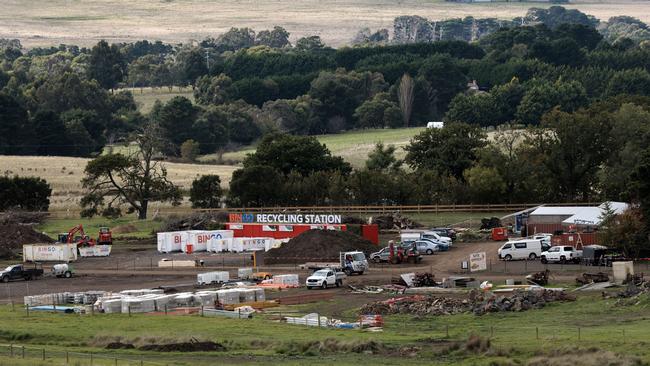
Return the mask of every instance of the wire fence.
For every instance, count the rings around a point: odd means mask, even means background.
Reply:
[[[144,358],[129,357],[112,353],[99,352],[101,353],[71,351],[34,346],[30,346],[9,344],[0,344],[0,357],[8,358],[18,360],[23,360],[27,363],[33,363],[38,362],[50,364],[85,366],[161,366],[172,365],[163,362],[151,361]]]

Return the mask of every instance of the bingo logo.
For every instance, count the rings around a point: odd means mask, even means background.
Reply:
[[[255,221],[254,214],[229,214],[229,221],[233,223],[252,223]]]

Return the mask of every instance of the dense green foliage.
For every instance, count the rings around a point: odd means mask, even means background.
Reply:
[[[465,18],[434,22],[415,16],[396,17],[392,39],[386,30],[363,30],[355,38],[356,47],[328,48],[317,36],[303,38],[291,45],[288,32],[281,27],[257,32],[248,28],[234,28],[215,38],[206,38],[198,46],[145,41],[109,45],[105,40],[89,49],[66,45],[25,50],[17,40],[0,40],[0,115],[4,118],[0,130],[0,153],[87,156],[97,153],[107,143],[124,140],[148,118],[164,127],[171,144],[163,153],[179,156],[181,143],[190,139],[199,143],[199,153],[222,152],[239,144],[249,144],[270,131],[302,135],[330,133],[359,128],[417,126],[435,120],[493,126],[504,124],[539,125],[544,115],[555,108],[570,113],[601,100],[623,94],[650,95],[650,58],[648,25],[630,17],[615,17],[604,23],[576,10],[553,7],[546,9],[531,9],[525,17],[506,20]],[[118,87],[167,87],[193,85],[197,106],[182,97],[155,106],[149,116],[139,115],[130,92],[114,92]],[[400,83],[406,74],[408,82],[400,92]]]
[[[47,211],[50,203],[49,198],[52,191],[49,184],[45,180],[35,177],[17,177],[0,176],[0,210],[5,210],[16,209],[32,211]]]

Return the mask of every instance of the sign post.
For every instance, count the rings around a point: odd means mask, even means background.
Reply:
[[[474,253],[470,254],[470,258],[469,262],[470,266],[470,272],[483,271],[487,269],[486,253],[484,252],[480,252],[478,253]]]

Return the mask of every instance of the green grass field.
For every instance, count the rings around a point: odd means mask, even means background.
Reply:
[[[327,146],[333,155],[341,156],[355,167],[361,167],[367,158],[368,154],[374,147],[377,142],[382,142],[386,145],[395,145],[398,149],[396,154],[398,158],[402,158],[406,155],[403,147],[409,143],[412,137],[425,129],[424,127],[417,127],[413,128],[391,129],[376,129],[358,130],[339,134],[323,135],[315,136],[319,141]],[[246,156],[246,155],[255,151],[255,146],[249,146],[241,148],[237,151],[224,154],[223,159],[226,161],[241,162]],[[205,161],[214,161],[216,158],[216,154],[203,156],[200,160]]]
[[[10,306],[0,307],[0,342],[47,348],[48,352],[65,350],[108,354],[103,346],[112,341],[128,342],[137,345],[186,341],[192,338],[215,341],[227,346],[224,352],[160,353],[131,350],[110,351],[110,357],[127,357],[180,365],[209,365],[217,363],[260,364],[322,364],[353,365],[363,364],[496,365],[522,365],[536,357],[568,359],[577,351],[582,362],[575,365],[638,365],[629,361],[635,359],[647,363],[650,359],[650,350],[646,345],[650,333],[649,302],[647,297],[635,306],[615,306],[616,299],[602,300],[599,294],[582,296],[577,302],[549,305],[543,309],[517,313],[490,314],[479,317],[469,314],[433,317],[386,316],[384,332],[371,333],[354,330],[322,329],[278,323],[263,315],[247,320],[219,318],[203,318],[198,315],[183,316],[103,314],[88,315],[58,314],[31,311],[28,318],[24,310],[11,311]],[[491,348],[475,353],[464,349],[466,340],[472,333],[490,339]],[[0,347],[0,363],[11,364],[7,349]],[[412,357],[402,356],[402,347],[415,347],[417,355]],[[318,311],[320,304],[293,307],[307,311]],[[351,309],[346,320],[355,320]],[[564,365],[568,363],[544,363],[543,365]],[[606,350],[620,354],[607,356]]]
[[[38,225],[35,229],[46,234],[55,239],[57,238],[59,233],[67,232],[76,225],[82,224],[86,233],[92,237],[96,237],[100,227],[107,226],[117,232],[113,232],[113,237],[118,239],[131,238],[147,238],[152,236],[154,231],[160,228],[162,220],[137,220],[132,217],[122,217],[114,220],[100,217],[89,218],[55,218],[46,220],[43,224]],[[118,232],[122,230],[127,232]]]
[[[145,87],[147,88],[126,88],[120,90],[127,90],[131,91],[140,111],[146,113],[150,112],[157,99],[164,103],[177,96],[182,96],[194,101],[193,91],[190,87],[185,88],[173,87],[171,91],[167,87],[155,88]]]

